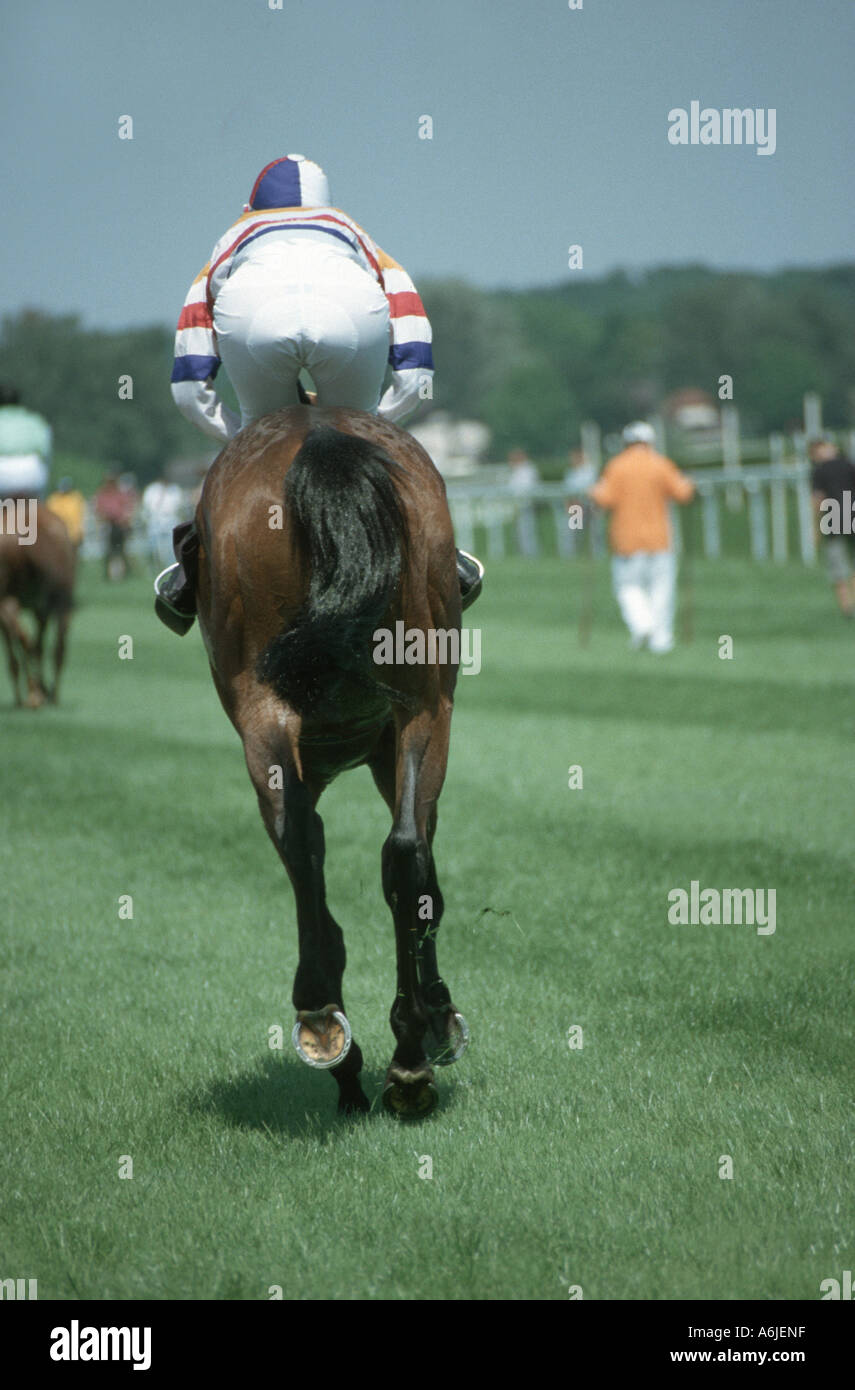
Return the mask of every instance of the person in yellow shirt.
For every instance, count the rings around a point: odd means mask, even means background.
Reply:
[[[669,502],[688,503],[694,495],[694,485],[671,461],[654,450],[655,434],[649,423],[639,421],[627,426],[623,433],[624,450],[611,459],[589,494],[594,502],[610,512],[609,539],[612,552],[612,575],[615,594],[634,649],[647,644],[651,652],[664,653],[672,650],[676,583],[676,564],[668,508]]]
[[[59,483],[56,491],[49,496],[46,503],[47,507],[62,520],[65,525],[75,549],[79,549],[84,537],[85,519],[85,499],[79,491],[74,489],[70,478],[63,478]]]

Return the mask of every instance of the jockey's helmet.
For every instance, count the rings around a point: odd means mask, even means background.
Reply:
[[[252,188],[246,211],[255,211],[287,207],[315,207],[328,206],[330,198],[328,182],[323,170],[316,164],[299,154],[291,154],[272,161],[259,174]]]

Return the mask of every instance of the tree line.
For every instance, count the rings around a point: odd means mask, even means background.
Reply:
[[[485,421],[492,433],[491,456],[499,459],[513,446],[525,447],[535,459],[557,457],[578,442],[581,421],[595,418],[605,430],[618,429],[629,418],[653,412],[668,393],[689,385],[716,394],[719,376],[730,375],[745,432],[758,434],[797,425],[805,390],[821,393],[827,423],[836,428],[855,427],[855,264],[816,269],[787,269],[771,273],[721,272],[703,266],[665,267],[634,275],[623,272],[522,291],[482,290],[459,280],[426,281],[419,287],[433,326],[436,369],[433,401],[421,407]],[[58,457],[88,477],[112,467],[135,472],[141,484],[158,474],[172,456],[211,454],[213,444],[180,417],[168,391],[174,328],[163,326],[107,331],[87,327],[77,315],[54,316],[36,308],[5,317],[0,335],[0,381],[16,383],[25,401],[53,424]],[[231,405],[235,403],[222,372],[217,382]],[[132,378],[120,395],[119,377]]]

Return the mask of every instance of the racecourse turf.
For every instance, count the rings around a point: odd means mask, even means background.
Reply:
[[[439,940],[440,967],[472,1029],[471,1049],[458,1065],[438,1073],[441,1105],[429,1119],[409,1125],[385,1115],[379,1097],[393,1042],[387,1016],[395,993],[394,938],[378,872],[388,816],[365,769],[343,776],[324,797],[328,892],[349,948],[344,998],[364,1056],[372,1114],[353,1123],[337,1119],[333,1079],[304,1067],[289,1045],[296,936],[290,885],[263,830],[238,741],[217,702],[197,630],[181,641],[156,624],[145,578],[107,586],[92,566],[83,575],[60,708],[15,712],[5,671],[0,674],[3,1065],[0,1278],[37,1278],[40,1299],[267,1299],[280,1286],[286,1299],[567,1299],[572,1285],[587,1299],[810,1299],[853,1264],[853,774],[855,626],[838,617],[820,571],[732,561],[695,567],[694,640],[666,657],[630,653],[599,564],[590,644],[580,647],[577,627],[584,569],[574,562],[512,560],[491,566],[483,598],[466,619],[481,626],[483,670],[460,681],[436,850],[447,910]],[[668,923],[668,892],[700,886],[776,889],[776,931]],[[119,637],[133,636],[133,660],[118,659]],[[719,636],[733,637],[733,660],[719,659]],[[568,787],[570,765],[582,766],[583,788]],[[285,1031],[282,1051],[268,1046],[273,1025]],[[133,919],[119,917],[122,895],[132,895]]]

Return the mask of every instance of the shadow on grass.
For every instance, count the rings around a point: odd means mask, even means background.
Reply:
[[[359,1078],[371,1105],[370,1113],[353,1117],[340,1116],[337,1111],[338,1089],[333,1079],[302,1065],[291,1065],[279,1058],[270,1056],[254,1067],[229,1078],[214,1080],[188,1098],[188,1106],[194,1113],[217,1116],[231,1127],[266,1131],[277,1137],[316,1138],[343,1132],[351,1124],[386,1116],[381,1100],[386,1071],[365,1066]],[[451,1098],[440,1080],[440,1101],[435,1115],[447,1109]]]

